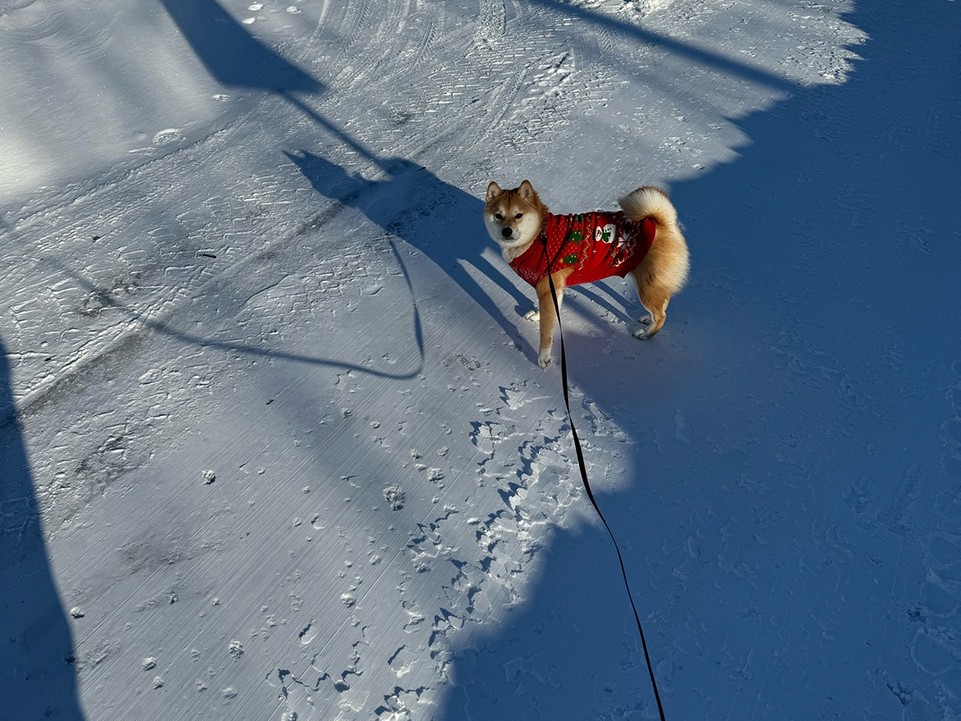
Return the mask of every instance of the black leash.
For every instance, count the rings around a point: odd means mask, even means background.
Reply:
[[[667,721],[661,700],[645,635],[630,586],[623,557],[615,537],[594,496],[589,481],[582,449],[574,423],[570,405],[567,366],[559,304],[551,273],[551,261],[549,257],[546,237],[542,237],[547,267],[549,284],[557,320],[560,342],[561,372],[564,400],[571,429],[578,464],[584,488],[597,514],[602,521],[613,543],[620,565],[622,575],[639,634],[646,663],[661,721]]]

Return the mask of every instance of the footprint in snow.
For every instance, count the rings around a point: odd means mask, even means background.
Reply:
[[[390,508],[395,511],[403,509],[405,501],[405,493],[399,486],[393,485],[386,487],[383,491],[383,495]]]

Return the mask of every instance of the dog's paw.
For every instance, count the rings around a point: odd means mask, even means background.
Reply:
[[[535,323],[539,321],[540,316],[539,311],[535,309],[531,309],[525,313],[523,317],[527,320]]]
[[[539,354],[538,363],[540,368],[545,369],[551,364],[552,360],[551,356],[550,351],[543,351]]]
[[[632,334],[634,338],[642,340],[647,340],[651,338],[654,334],[650,332],[650,328],[641,328],[636,331]]]
[[[650,325],[653,321],[653,315],[647,314],[639,318],[639,322],[644,325]]]

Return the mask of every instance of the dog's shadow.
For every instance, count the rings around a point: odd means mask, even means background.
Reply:
[[[377,159],[384,177],[371,180],[348,172],[341,167],[315,154],[302,150],[294,153],[284,151],[318,193],[343,205],[359,209],[370,220],[390,235],[399,238],[432,260],[499,324],[507,335],[534,359],[534,350],[519,331],[518,318],[533,307],[533,300],[525,295],[504,273],[483,255],[483,251],[494,247],[484,228],[482,220],[483,204],[481,200],[440,179],[424,167],[403,158]],[[464,265],[470,266],[515,300],[518,317],[507,319],[487,289],[480,285]]]

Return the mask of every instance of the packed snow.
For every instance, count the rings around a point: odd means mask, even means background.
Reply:
[[[243,721],[651,720],[659,717],[615,551],[580,483],[557,365],[538,369],[532,291],[503,261],[480,221],[485,187],[531,181],[555,213],[598,210],[643,183],[669,189],[692,250],[692,282],[672,303],[665,328],[650,342],[632,338],[643,308],[621,279],[568,290],[563,310],[574,415],[592,486],[621,547],[668,720],[961,720],[961,134],[961,4],[952,0],[343,0],[126,0],[0,0],[0,720],[236,719]]]

